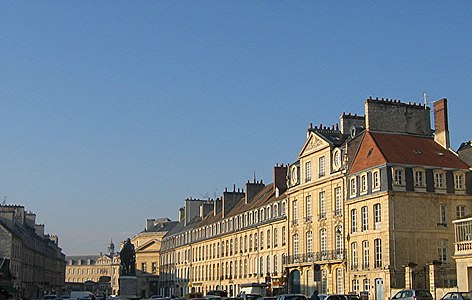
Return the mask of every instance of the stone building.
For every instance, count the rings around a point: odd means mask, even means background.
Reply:
[[[164,237],[161,250],[160,285],[160,294],[167,296],[181,296],[191,293],[205,294],[210,290],[226,290],[229,296],[236,296],[241,290],[241,286],[251,284],[264,287],[267,294],[277,294],[283,291],[285,276],[282,261],[287,252],[286,198],[284,193],[286,189],[286,166],[275,166],[274,171],[274,182],[266,186],[262,181],[246,182],[246,191],[233,187],[233,191],[225,190],[221,198],[213,200],[202,200],[186,199],[184,207],[180,209],[179,223]]]
[[[366,110],[366,130],[356,138],[359,142],[353,143],[351,150],[356,153],[350,162],[347,177],[346,211],[348,211],[349,253],[348,265],[350,269],[348,285],[350,291],[357,292],[365,290],[379,300],[392,296],[395,289],[407,287],[429,289],[436,297],[436,288],[450,287],[456,284],[455,265],[452,259],[454,243],[454,231],[451,221],[472,211],[472,179],[469,166],[450,150],[447,117],[447,99],[442,99],[434,103],[435,128],[434,135],[430,127],[429,108],[422,105],[402,103],[398,101],[368,99],[365,104]],[[432,265],[440,265],[443,273],[440,279],[431,278],[437,274],[431,274]]]
[[[136,261],[137,288],[137,294],[143,298],[148,298],[152,295],[158,294],[158,284],[160,261],[160,252],[162,240],[165,234],[175,226],[179,222],[164,218],[157,219],[147,219],[145,230],[139,233],[131,239],[131,241],[135,247]]]
[[[114,244],[111,240],[108,249],[108,254],[101,253],[98,255],[88,255],[66,256],[66,281],[69,290],[87,290],[95,293],[99,295],[117,295],[119,288],[119,279],[120,259],[119,255],[115,252],[115,248]]]
[[[345,176],[348,150],[347,143],[355,133],[364,130],[364,117],[350,114],[343,114],[340,120],[341,128],[339,125],[328,127],[322,125],[308,128],[306,141],[298,155],[298,160],[289,167],[287,196],[288,202],[288,254],[285,258],[284,265],[289,275],[288,287],[291,292],[309,295],[316,289],[321,293],[346,293],[345,287],[346,265],[345,225],[344,221],[346,217],[344,205],[345,193]]]
[[[65,284],[65,257],[61,249],[58,244],[58,237],[56,236],[45,234],[45,226],[42,224],[36,224],[36,216],[34,213],[25,211],[24,206],[18,205],[6,205],[2,204],[0,207],[0,259],[9,261],[9,266],[12,277],[12,286],[22,298],[41,298],[44,294],[55,293],[60,293]]]

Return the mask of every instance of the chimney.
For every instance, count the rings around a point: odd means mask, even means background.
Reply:
[[[447,109],[447,98],[443,98],[433,103],[434,107],[434,111],[435,131],[434,137],[435,141],[444,147],[444,148],[449,149],[450,147],[450,143],[448,126]]]
[[[146,231],[149,231],[154,227],[155,223],[155,219],[147,219],[146,224]]]
[[[185,215],[185,211],[184,207],[180,207],[182,208],[179,208],[179,222],[182,222],[184,219]]]
[[[250,203],[257,194],[264,189],[265,185],[262,180],[260,181],[255,181],[252,183],[249,182],[249,180],[246,184],[246,188],[245,203],[246,204]]]
[[[287,178],[286,180],[288,168],[289,167],[282,165],[278,166],[277,164],[274,168],[274,176],[273,183],[275,192],[277,197],[281,194],[283,194],[287,189]]]
[[[35,227],[35,232],[39,237],[44,238],[45,227],[44,224],[36,224]]]

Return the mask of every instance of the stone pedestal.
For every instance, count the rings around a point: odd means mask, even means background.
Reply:
[[[137,277],[135,276],[120,276],[119,279],[119,298],[136,298],[137,296]]]

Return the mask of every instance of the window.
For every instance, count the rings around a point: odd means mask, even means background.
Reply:
[[[439,213],[440,213],[439,217],[439,221],[438,226],[448,227],[447,226],[447,213],[446,206],[444,205],[440,205],[439,208]]]
[[[344,278],[343,269],[341,268],[337,268],[336,271],[336,293],[339,294],[344,294]]]
[[[360,177],[360,193],[365,193],[363,194],[367,193],[367,174],[363,173]]]
[[[305,163],[305,181],[307,182],[311,181],[311,161],[309,161]]]
[[[464,178],[464,174],[462,173],[454,173],[454,185],[456,190],[463,190],[465,189]]]
[[[381,222],[381,207],[380,203],[377,203],[373,205],[374,217],[374,224],[377,224]]]
[[[393,169],[393,183],[396,185],[401,185],[399,186],[405,185],[405,180],[404,169],[398,167]]]
[[[351,242],[351,269],[354,270],[358,269],[358,255],[357,242],[353,242],[352,244]]]
[[[299,245],[298,234],[295,234],[293,237],[293,252],[296,257],[299,253]]]
[[[147,264],[146,263],[142,263],[141,266],[142,271],[143,273],[147,272]]]
[[[440,171],[436,171],[438,172],[434,172],[435,189],[436,188],[441,189],[445,188],[445,179],[444,181],[445,176],[444,172]]]
[[[328,229],[324,228],[320,230],[320,249],[322,257],[323,257],[324,259],[327,254],[327,230]]]
[[[334,190],[335,198],[335,215],[338,216],[342,215],[342,200],[341,189],[340,187],[336,187]]]
[[[327,281],[328,277],[327,275],[327,271],[326,269],[322,269],[321,272],[321,293],[327,293],[328,282]]]
[[[343,258],[343,254],[344,250],[343,251],[344,244],[343,235],[342,226],[336,226],[335,231],[335,239],[336,245],[335,243],[336,250],[336,254],[338,258]]]
[[[366,206],[364,206],[361,208],[362,222],[361,230],[364,231],[368,230],[368,207]]]
[[[416,169],[414,171],[414,183],[415,187],[424,187],[425,185],[425,174],[424,170],[420,170]]]
[[[441,239],[439,240],[438,251],[438,260],[442,262],[446,262],[447,260],[447,254],[448,240],[446,239]]]
[[[359,292],[359,281],[358,279],[354,279],[353,281],[352,279],[352,289],[355,294],[358,294]]]
[[[362,243],[362,254],[363,256],[362,267],[365,269],[369,268],[369,242],[366,240],[365,239]]]
[[[284,225],[282,228],[282,246],[285,246],[286,244],[286,228]]]
[[[276,228],[274,228],[273,239],[274,248],[278,246],[278,229]]]
[[[381,239],[375,239],[374,242],[374,255],[375,259],[374,266],[376,268],[381,268],[382,266],[382,248]]]
[[[263,249],[264,247],[264,234],[261,230],[260,235],[260,248]]]
[[[357,193],[356,184],[356,177],[354,177],[350,179],[350,197],[355,197]]]
[[[278,264],[277,255],[274,255],[273,259],[274,261],[274,273],[277,273],[278,271]]]
[[[268,230],[267,231],[267,248],[270,248],[271,244],[271,237],[270,233],[271,233],[270,229]]]
[[[380,189],[380,172],[379,170],[375,170],[373,171],[372,172],[372,190],[374,191]]]
[[[292,213],[292,224],[298,224],[298,213],[297,200],[294,200],[292,203],[293,208]]]
[[[319,208],[320,212],[319,219],[325,219],[326,217],[326,206],[325,191],[323,191],[319,193]]]
[[[323,156],[322,155],[319,159],[319,177],[321,177],[325,176],[325,157]]]
[[[463,218],[465,215],[465,206],[463,205],[458,205],[456,208],[456,217],[459,218]]]
[[[356,209],[352,209],[351,212],[351,233],[357,232],[357,211]]]
[[[307,195],[309,196],[306,196],[306,220],[307,222],[312,221],[312,202],[311,195]]]
[[[258,241],[258,233],[255,233],[254,236],[254,248],[257,249],[259,244]],[[261,238],[261,244],[262,242],[262,236]]]
[[[363,281],[363,285],[364,291],[369,291],[370,289],[370,279],[366,278],[368,279],[364,279]]]
[[[306,234],[306,240],[307,246],[306,244],[307,254],[313,253],[313,235],[311,231],[308,231]]]

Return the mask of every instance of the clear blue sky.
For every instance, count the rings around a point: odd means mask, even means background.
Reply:
[[[175,220],[185,198],[220,196],[225,187],[241,186],[254,175],[268,183],[272,181],[272,169],[275,164],[294,162],[302,146],[309,123],[335,124],[343,111],[364,114],[364,100],[370,96],[421,102],[425,91],[432,101],[445,97],[449,99],[449,119],[452,148],[457,149],[461,142],[471,139],[472,87],[472,1],[95,1],[0,1],[0,195],[9,204],[20,204],[37,214],[37,222],[45,224],[47,233],[59,235],[60,244],[66,254],[96,254],[105,250],[111,237],[116,244],[144,229],[146,218],[168,217]]]

